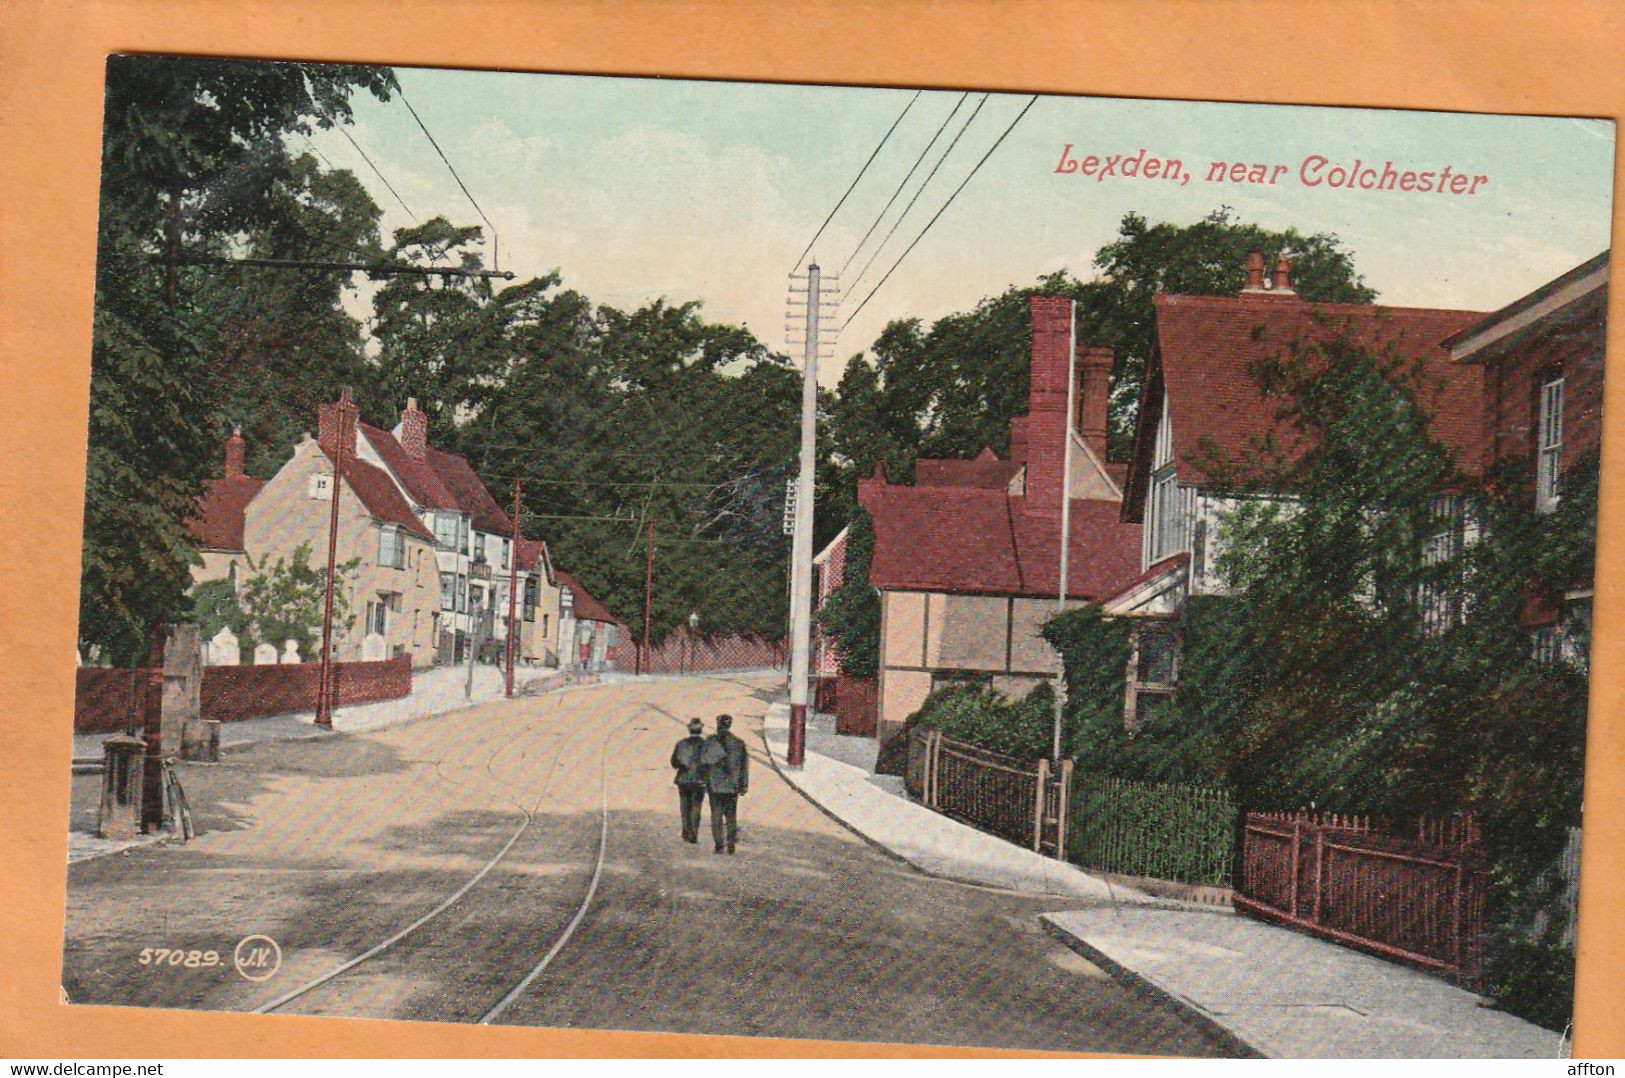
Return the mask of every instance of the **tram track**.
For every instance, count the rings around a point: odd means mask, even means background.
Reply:
[[[535,795],[529,805],[503,792],[500,796],[519,811],[523,817],[504,843],[478,870],[436,906],[366,950],[253,1009],[250,1013],[274,1013],[310,996],[391,951],[459,905],[505,861],[531,827],[550,794],[564,757],[575,744],[562,731],[551,739],[553,751]],[[505,991],[497,1003],[484,1011],[478,1021],[486,1024],[504,1011],[534,983],[568,943],[590,908],[601,876],[608,843],[608,773],[609,745],[615,736],[640,717],[645,717],[649,709],[640,705],[606,732],[599,748],[599,834],[593,870],[585,893],[568,923],[543,956],[517,984]],[[523,742],[534,730],[557,717],[540,716],[502,742],[486,758],[481,768],[501,789],[506,783],[493,767],[503,754]],[[444,771],[446,756],[435,763],[436,776],[453,786],[469,789],[471,785],[453,778]]]

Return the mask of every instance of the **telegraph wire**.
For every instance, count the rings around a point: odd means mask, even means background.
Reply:
[[[847,288],[855,288],[857,282],[863,278],[924,192],[986,103],[990,95],[986,93],[950,143],[897,219],[885,238],[877,248],[863,268],[849,284]],[[851,324],[849,318],[846,324]]]
[[[913,106],[923,91],[917,90],[880,141],[846,191],[841,197],[796,262],[791,268],[791,273],[796,272],[822,233],[858,184],[862,177],[903,119]]]
[[[402,207],[411,221],[416,222],[417,217],[378,167],[350,134],[346,126],[335,121],[331,115],[323,109],[323,115],[327,117],[332,127],[340,132],[377,176]]]
[[[970,95],[968,91],[963,94],[927,144],[877,217],[841,268],[837,276],[843,274],[873,233],[951,121]]]
[[[851,322],[921,240],[992,154],[1037,101],[1039,96],[1034,94],[1027,104],[983,156],[921,232],[903,253],[873,290],[869,293],[843,325],[843,331]]]
[[[439,145],[407,98],[403,87],[398,87],[400,98],[441,159],[468,200],[491,231],[493,240],[493,265],[500,266],[499,246],[496,227],[482,209],[460,177]]]

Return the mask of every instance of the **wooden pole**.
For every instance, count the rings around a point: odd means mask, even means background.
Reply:
[[[509,597],[507,621],[505,696],[511,698],[514,694],[514,645],[517,625],[515,620],[518,577],[518,544],[520,539],[521,481],[516,476],[514,490],[514,506],[512,540],[508,559],[509,581]]]
[[[646,575],[645,618],[642,655],[639,665],[639,673],[646,672],[652,665],[652,657],[650,653],[652,613],[652,582],[654,562],[654,540],[653,521],[651,516],[648,522],[648,541]]]

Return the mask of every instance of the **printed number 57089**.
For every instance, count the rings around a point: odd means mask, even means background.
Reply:
[[[138,957],[138,963],[144,966],[162,966],[192,968],[214,967],[221,964],[221,958],[218,952],[211,950],[206,951],[148,947],[141,950]]]

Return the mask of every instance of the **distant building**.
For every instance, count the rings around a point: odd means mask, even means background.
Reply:
[[[435,661],[434,613],[439,593],[433,537],[384,470],[358,457],[352,447],[344,452],[339,491],[339,526],[336,561],[341,566],[353,560],[359,565],[344,581],[344,594],[355,623],[346,630],[334,630],[335,658],[346,661],[362,659],[365,638],[374,633],[384,638],[384,657],[409,656],[416,667],[428,666]],[[265,483],[246,508],[243,536],[246,550],[260,572],[269,570],[279,559],[290,561],[301,544],[308,549],[308,564],[323,571],[327,563],[336,454],[342,428],[354,439],[356,406],[346,397],[337,404],[321,406],[318,440],[305,439],[274,477]]]
[[[191,568],[193,584],[214,580],[239,578],[245,563],[244,520],[246,507],[263,486],[264,481],[244,474],[245,444],[239,428],[235,429],[224,445],[223,477],[208,481],[195,513],[184,523],[200,551],[202,563]]]
[[[1107,461],[1107,406],[1112,356],[1110,350],[1075,345],[1072,302],[1060,297],[1034,297],[1030,302],[1032,329],[1029,410],[1012,422],[1010,456],[1002,459],[988,449],[973,459],[917,461],[915,485],[891,484],[881,470],[859,483],[859,499],[873,520],[875,545],[869,580],[882,596],[878,735],[883,742],[896,734],[932,691],[953,684],[984,685],[1015,696],[1058,674],[1059,656],[1038,633],[1057,609],[1063,490],[1071,505],[1066,599],[1073,603],[1105,601],[1140,571],[1141,526],[1119,520],[1123,468]],[[1068,369],[1071,349],[1076,349],[1078,386],[1073,430],[1067,427]],[[1068,441],[1073,455],[1071,475],[1063,474]]]
[[[559,587],[560,617],[559,642],[561,667],[566,663],[574,668],[596,672],[614,665],[609,653],[621,643],[625,628],[596,597],[591,594],[574,576],[562,570],[554,570]]]

